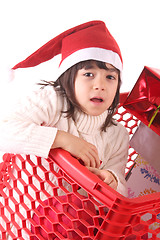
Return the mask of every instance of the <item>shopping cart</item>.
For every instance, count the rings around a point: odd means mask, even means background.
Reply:
[[[30,155],[24,155],[4,154],[3,161],[0,166],[0,239],[27,240],[25,239],[35,240],[54,239],[58,240],[63,239],[92,240],[90,239],[103,240],[156,239],[160,239],[160,193],[155,193],[131,199],[125,197],[112,189],[82,165],[67,152],[61,149],[56,149],[51,151],[47,160],[43,158]],[[131,136],[134,132],[138,123],[137,119],[126,111],[120,103],[119,108],[115,116],[128,130]],[[126,176],[128,177],[134,163],[137,153],[130,147],[129,152],[128,163],[126,167]],[[121,93],[121,103],[123,102],[127,95]],[[87,193],[86,196],[82,195],[83,190]],[[56,181],[52,181],[53,177]]]

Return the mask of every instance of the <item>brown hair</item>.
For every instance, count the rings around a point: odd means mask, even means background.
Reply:
[[[78,71],[79,70],[86,67],[92,63],[94,63],[101,69],[108,69],[105,63],[100,61],[90,60],[86,60],[88,61],[83,61],[76,64],[63,73],[55,82],[51,81],[49,82],[45,81],[39,84],[43,86],[43,87],[49,85],[53,86],[57,92],[58,90],[62,95],[66,97],[68,108],[66,112],[65,110],[66,116],[66,117],[70,118],[71,117],[75,121],[74,114],[75,107],[80,110],[81,110],[80,106],[77,101],[75,97],[74,85],[75,83],[75,77]],[[117,106],[119,102],[119,93],[121,82],[120,75],[120,71],[118,70],[119,75],[118,80],[118,85],[116,94],[114,99],[111,105],[108,110],[108,114],[106,119],[104,123],[101,128],[102,131],[106,131],[106,127],[111,125],[112,124],[116,125],[115,124],[113,120],[113,116],[117,108]]]

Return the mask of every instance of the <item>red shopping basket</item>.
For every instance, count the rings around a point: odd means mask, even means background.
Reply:
[[[160,239],[160,193],[156,193],[132,199],[128,199],[112,189],[108,186],[95,175],[90,172],[67,152],[61,149],[56,149],[51,151],[47,159],[30,155],[23,155],[5,154],[3,163],[0,166],[0,239],[27,240],[25,239],[35,240],[54,239],[58,240],[63,239],[105,240],[132,239]],[[120,106],[115,117],[129,130],[127,131],[132,135],[137,126],[138,120]],[[128,174],[133,164],[136,152],[131,148],[126,169],[126,174]],[[121,97],[121,102],[126,97],[124,93]]]

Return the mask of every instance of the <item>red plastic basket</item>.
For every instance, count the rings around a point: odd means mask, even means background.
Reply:
[[[63,239],[82,239],[89,240],[94,239],[98,240],[139,239],[160,239],[160,193],[156,193],[132,199],[128,199],[115,191],[108,186],[95,175],[90,172],[68,153],[61,149],[56,149],[51,151],[48,159],[34,156],[23,155],[5,154],[3,163],[0,166],[0,226],[0,239],[27,240],[25,239],[35,240],[54,239],[58,240]],[[120,105],[116,117],[128,130],[131,135],[136,128],[138,121],[135,117],[131,115]],[[131,148],[128,160],[128,165],[126,170],[127,175],[133,164],[136,152]],[[124,93],[121,97],[121,103],[127,95]],[[80,193],[85,189],[86,196]],[[52,182],[53,178],[57,181]],[[153,224],[157,226],[153,228]]]

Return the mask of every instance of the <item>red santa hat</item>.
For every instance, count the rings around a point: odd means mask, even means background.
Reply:
[[[91,21],[86,23],[79,25],[64,32],[54,38],[41,47],[36,51],[24,60],[13,67],[12,69],[32,67],[51,59],[56,55],[61,54],[61,61],[59,66],[58,75],[59,77],[63,73],[69,68],[79,62],[87,60],[96,60],[106,62],[112,65],[116,68],[122,71],[123,62],[120,50],[118,44],[110,33],[106,26],[104,22],[100,21]]]

